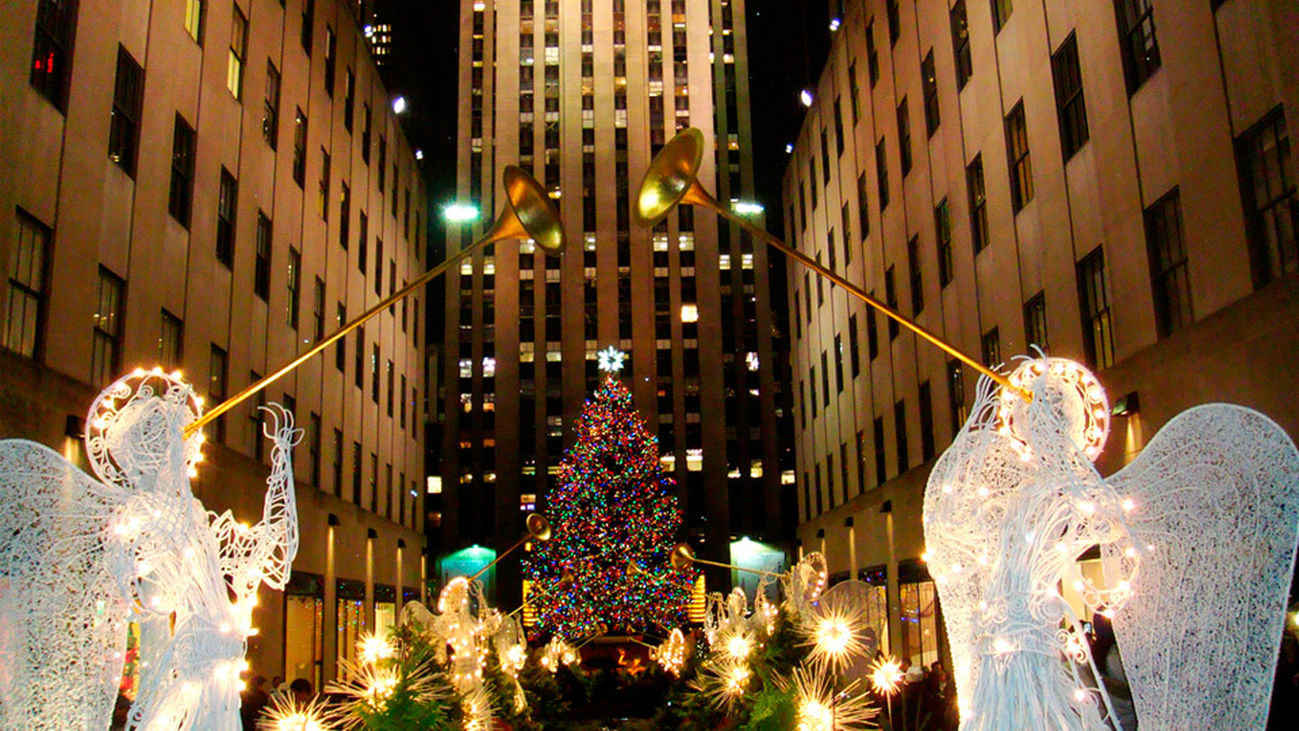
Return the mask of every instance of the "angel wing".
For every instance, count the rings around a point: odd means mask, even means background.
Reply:
[[[104,729],[109,723],[122,669],[130,607],[104,558],[113,517],[129,496],[123,489],[96,481],[48,447],[25,440],[0,440],[0,727],[31,729]]]
[[[1109,479],[1117,493],[1134,501],[1128,519],[1140,553],[1133,600],[1116,612],[1113,621],[1141,726],[1155,728],[1264,728],[1287,597],[1293,571],[1299,524],[1299,453],[1284,431],[1264,415],[1246,408],[1222,403],[1194,407],[1171,420],[1150,442],[1135,461]],[[1104,548],[1107,575],[1126,559],[1121,545]]]

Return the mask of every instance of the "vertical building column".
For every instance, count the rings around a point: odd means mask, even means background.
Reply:
[[[900,587],[898,572],[898,564],[895,547],[894,524],[891,501],[885,500],[879,511],[885,515],[888,552],[886,597],[888,609],[888,622],[889,644],[892,654],[897,655],[901,652],[902,642]]]
[[[844,520],[844,525],[847,530],[848,556],[848,576],[849,580],[854,580],[858,578],[858,567],[855,538],[854,516],[849,516]]]
[[[376,626],[375,605],[374,570],[374,544],[378,532],[373,528],[368,528],[367,533],[365,565],[365,624],[373,631]]]
[[[322,623],[322,682],[337,678],[337,636],[338,632],[337,615],[336,542],[336,528],[340,522],[338,516],[330,512],[327,519],[327,537],[323,592]]]
[[[396,560],[395,597],[395,604],[394,619],[399,625],[403,604],[403,576],[405,540],[402,538],[398,538],[395,556]]]

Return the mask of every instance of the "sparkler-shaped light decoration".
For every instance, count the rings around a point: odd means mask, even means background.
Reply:
[[[825,669],[813,666],[799,665],[790,673],[795,696],[797,731],[835,731],[867,728],[880,711],[871,706],[869,696],[863,692],[857,692],[857,680],[852,681],[843,691],[836,693],[833,678]]]
[[[332,727],[327,720],[323,707],[316,698],[306,704],[298,704],[289,696],[273,695],[269,707],[264,713],[265,724],[270,731],[326,731]]]
[[[887,657],[881,657],[872,664],[869,679],[874,692],[891,697],[899,691],[905,678],[900,662],[897,658]]]
[[[743,697],[747,690],[753,672],[746,663],[719,658],[709,661],[702,666],[699,673],[690,683],[692,687],[709,697],[712,703],[719,708],[731,708]]]
[[[387,639],[374,633],[370,633],[362,637],[357,644],[358,655],[362,663],[369,665],[376,665],[382,660],[389,659],[394,656],[394,649]]]
[[[849,666],[854,658],[865,656],[867,649],[865,641],[869,627],[866,615],[855,600],[856,596],[832,591],[827,593],[817,606],[810,607],[799,615],[798,631],[805,639],[803,644],[811,646],[808,657],[814,665],[825,666],[834,671],[839,671]]]

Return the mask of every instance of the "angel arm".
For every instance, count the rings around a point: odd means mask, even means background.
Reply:
[[[228,512],[212,520],[212,529],[220,545],[221,567],[223,573],[233,577],[233,589],[242,595],[253,594],[262,580],[273,589],[281,589],[286,585],[299,542],[297,510],[290,450],[302,439],[303,431],[294,428],[293,414],[275,404],[270,407],[261,407],[271,416],[264,428],[266,436],[273,440],[272,469],[268,479],[262,521],[250,528],[237,523]]]

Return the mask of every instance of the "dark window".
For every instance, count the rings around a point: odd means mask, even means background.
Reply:
[[[949,402],[949,406],[953,435],[959,432],[968,417],[968,409],[965,403],[965,394],[963,368],[961,361],[953,359],[947,362],[947,375]]]
[[[848,204],[846,201],[841,208],[841,222],[842,222],[844,262],[845,266],[851,263],[852,254],[851,233],[851,216]]]
[[[1007,117],[1005,123],[1010,175],[1012,204],[1014,212],[1018,213],[1033,197],[1033,183],[1031,165],[1023,103],[1019,101]]]
[[[1299,198],[1291,172],[1290,142],[1282,109],[1278,107],[1252,128],[1238,138],[1236,145],[1255,287],[1262,287],[1286,274],[1299,270],[1299,247],[1296,240],[1296,231],[1299,227]]]
[[[997,327],[993,327],[992,329],[984,333],[981,340],[982,359],[985,365],[991,368],[998,366],[1002,363],[1000,348],[999,332]]]
[[[886,270],[885,277],[886,305],[895,311],[898,311],[898,300],[896,291],[894,271],[894,266],[890,265]],[[899,334],[899,326],[897,321],[890,317],[887,326],[890,341],[894,340]]]
[[[314,0],[304,0],[303,6],[300,39],[301,45],[306,54],[310,56],[312,49],[313,32],[314,22]]]
[[[359,211],[358,224],[358,257],[357,264],[358,272],[363,276],[367,273],[368,261],[368,218],[365,211]]]
[[[992,18],[995,33],[1000,31],[1008,21],[1013,11],[1013,7],[1012,0],[991,0]]]
[[[823,406],[828,407],[830,402],[830,395],[829,372],[826,351],[821,351],[821,358],[822,392],[823,402]]]
[[[309,414],[307,441],[310,466],[310,484],[318,489],[320,488],[320,470],[322,442],[322,428],[320,415],[313,412]]]
[[[909,240],[907,247],[910,280],[912,312],[913,316],[918,315],[924,308],[923,281],[918,239],[918,234]]]
[[[947,200],[943,199],[934,210],[935,230],[940,287],[946,287],[952,280],[954,271],[953,266],[950,218]]]
[[[858,333],[857,320],[856,315],[851,315],[849,319],[849,343],[851,371],[852,377],[856,378],[860,372],[859,343],[860,337]]]
[[[144,72],[123,46],[119,45],[117,63],[113,105],[110,124],[109,158],[120,166],[129,175],[134,177],[138,151]]]
[[[923,59],[921,69],[924,100],[924,106],[927,134],[931,137],[940,125],[940,113],[933,52],[932,48]]]
[[[212,343],[210,349],[208,396],[213,405],[219,404],[225,400],[227,392],[228,374],[228,359],[226,351]],[[225,443],[225,427],[226,421],[224,417],[219,417],[216,422],[216,440],[220,443]]]
[[[370,149],[372,137],[372,112],[369,103],[363,103],[362,120],[361,151],[361,156],[364,164],[368,165],[370,161]]]
[[[1114,363],[1111,319],[1108,303],[1104,257],[1102,248],[1098,247],[1077,263],[1077,276],[1083,328],[1084,344],[1087,361],[1096,370],[1107,368]]]
[[[836,332],[834,339],[834,352],[836,379],[836,393],[842,393],[844,380],[843,375],[843,355],[842,336]]]
[[[824,504],[822,491],[821,466],[818,462],[814,467],[815,483],[814,481],[815,491],[815,495],[816,515],[821,515],[824,511]]]
[[[1037,346],[1045,352],[1049,350],[1049,338],[1047,326],[1045,297],[1044,292],[1040,291],[1026,302],[1023,309],[1026,347]]]
[[[219,185],[218,214],[216,233],[216,245],[215,252],[217,260],[229,269],[232,265],[237,215],[237,195],[238,191],[237,180],[222,166]]]
[[[31,86],[54,105],[61,112],[65,110],[70,73],[70,68],[78,11],[76,0],[39,0],[36,23],[30,81]]]
[[[318,342],[324,339],[325,329],[325,282],[317,276],[314,281],[312,317],[313,321],[312,325],[313,341]]]
[[[394,385],[394,366],[392,360],[386,360],[386,379],[387,383],[386,402],[386,412],[388,417],[393,417],[395,383]]]
[[[330,154],[322,147],[321,152],[321,170],[319,182],[318,200],[318,204],[320,215],[323,220],[328,221],[331,171],[331,167],[332,163]]]
[[[873,18],[868,24],[865,31],[868,61],[868,72],[870,85],[873,90],[878,81],[880,74],[878,56],[873,29]]]
[[[1158,334],[1162,339],[1193,322],[1193,314],[1186,253],[1182,236],[1179,191],[1175,188],[1145,211],[1145,225]]]
[[[344,337],[336,341],[335,350],[335,363],[336,369],[340,372],[344,372],[345,368],[346,350]],[[337,329],[341,329],[343,325],[347,322],[346,315],[346,308],[342,302],[338,302],[336,306],[337,310]]]
[[[380,350],[378,342],[372,344],[371,367],[371,398],[373,403],[377,404],[379,400],[380,390],[380,371],[379,367],[380,357]]]
[[[972,61],[968,25],[964,0],[957,0],[952,6],[950,13],[951,30],[957,78],[958,92],[962,90],[972,75]]]
[[[860,90],[857,75],[857,69],[855,61],[850,64],[849,72],[850,102],[853,124],[856,125],[858,121],[860,113]]]
[[[1153,15],[1152,0],[1114,0],[1128,94],[1132,94],[1159,68],[1161,61]]]
[[[288,326],[296,330],[299,323],[301,272],[301,254],[296,249],[290,248],[289,257],[289,266],[287,274],[287,290],[286,319]]]
[[[355,102],[355,73],[352,68],[348,68],[346,73],[345,84],[344,115],[344,126],[349,135],[353,129],[353,121]]]
[[[858,430],[856,434],[856,455],[857,481],[857,494],[859,495],[865,492],[866,488],[865,434],[863,430]]]
[[[869,207],[866,180],[866,175],[863,171],[859,176],[857,180],[858,209],[861,238],[863,243],[869,234],[870,224]]]
[[[919,385],[919,413],[922,443],[922,461],[927,461],[933,457],[935,452],[935,443],[930,382],[926,381]]]
[[[268,59],[267,66],[267,75],[264,105],[264,112],[262,125],[264,138],[272,150],[277,149],[277,144],[281,81],[279,72]]]
[[[340,182],[339,242],[342,249],[346,251],[348,247],[348,241],[350,234],[350,188],[346,182]],[[364,273],[364,265],[360,268]]]
[[[898,475],[906,472],[909,468],[909,454],[906,423],[905,400],[900,400],[895,403],[894,411],[895,427],[895,441],[897,453],[897,461]]]
[[[307,127],[308,119],[299,107],[296,111],[295,122],[294,141],[293,166],[292,170],[293,178],[301,188],[305,184],[306,157]]]
[[[332,27],[327,25],[326,30],[326,39],[324,65],[324,86],[326,93],[332,99],[335,86],[336,66],[336,51],[337,37]]]
[[[1089,139],[1085,102],[1077,52],[1076,35],[1071,33],[1052,58],[1052,66],[1055,94],[1064,160],[1068,161]]]
[[[967,189],[969,200],[972,240],[974,254],[980,253],[989,243],[989,236],[986,207],[986,196],[981,155],[977,155],[967,168]]]
[[[254,274],[254,293],[264,301],[268,301],[269,293],[270,265],[273,231],[272,221],[259,209],[258,214],[256,238],[256,254]]]
[[[900,32],[899,5],[898,0],[886,0],[886,9],[890,44],[895,45],[900,36]]]
[[[879,353],[879,341],[877,323],[877,312],[872,306],[866,310],[868,350],[868,361],[872,361],[878,357]]]
[[[364,388],[365,340],[365,328],[361,327],[356,330],[354,365],[354,383],[357,388]]]
[[[161,312],[158,345],[158,353],[159,363],[166,368],[177,369],[182,365],[183,341],[183,323],[181,319],[173,315],[164,308]]]
[[[833,104],[834,122],[836,149],[837,156],[842,156],[845,148],[841,106],[840,99],[836,97]]]
[[[897,119],[899,138],[899,148],[902,176],[906,176],[912,167],[912,155],[908,105],[906,97],[903,97],[897,109]]]
[[[261,390],[252,396],[249,402],[249,410],[250,432],[252,444],[252,452],[255,461],[262,462],[264,457],[264,442],[262,438],[265,425],[265,413],[263,409],[266,404],[266,390]],[[259,382],[262,376],[253,370],[249,377],[250,384]]]
[[[877,177],[881,211],[886,210],[889,202],[888,172],[887,168],[885,138],[881,138],[876,145],[876,155]]]
[[[189,228],[192,205],[195,144],[195,135],[193,130],[178,113],[174,122],[172,159],[168,209],[171,216],[187,229]]]
[[[46,268],[49,257],[50,229],[19,209],[17,213],[16,241],[10,255],[9,270],[9,289],[7,303],[4,348],[31,358],[38,358],[42,353],[42,342],[47,305],[46,288]]]

